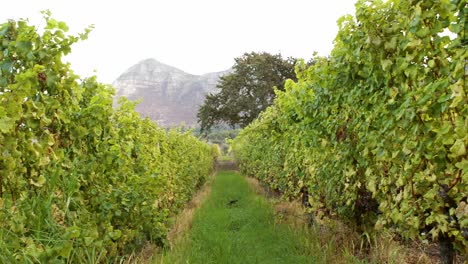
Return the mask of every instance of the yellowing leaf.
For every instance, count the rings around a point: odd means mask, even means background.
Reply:
[[[376,187],[375,180],[373,179],[369,179],[368,183],[367,181],[367,186],[368,190],[372,192],[374,194],[376,191]]]
[[[49,164],[50,163],[50,159],[49,156],[44,156],[42,157],[41,158],[39,164],[39,166],[45,166]]]
[[[14,120],[10,118],[5,116],[5,117],[0,118],[0,132],[5,133],[7,133],[11,131],[14,127]]]
[[[42,175],[41,174],[38,178],[37,182],[31,179],[30,182],[33,185],[38,187],[42,187],[46,182],[46,178]]]
[[[450,106],[450,108],[454,108],[458,106],[458,104],[462,102],[466,96],[464,90],[464,85],[462,80],[459,81],[451,86],[452,92],[452,96],[453,100]]]
[[[428,65],[430,68],[434,68],[436,65],[434,60],[430,60],[428,61]]]
[[[450,147],[451,156],[454,157],[458,157],[466,154],[466,148],[464,143],[462,139],[458,139],[458,141],[457,139],[451,148]]]
[[[381,62],[382,68],[384,71],[388,70],[389,67],[393,64],[391,60],[385,59],[387,60],[384,60]]]

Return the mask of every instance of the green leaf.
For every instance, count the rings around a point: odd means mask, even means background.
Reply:
[[[452,126],[451,122],[447,121],[445,121],[441,127],[434,127],[433,130],[435,132],[441,137],[449,133],[452,127]]]
[[[1,64],[1,70],[2,70],[8,73],[11,73],[13,68],[12,69],[13,64],[11,62],[7,61],[6,61]],[[7,53],[9,52],[7,51],[9,50],[5,49],[4,54]],[[9,55],[4,55],[7,56]]]
[[[110,238],[114,241],[118,240],[121,237],[122,233],[120,230],[115,230],[113,231],[108,233]]]
[[[414,79],[415,78],[417,74],[417,70],[416,66],[412,65],[408,67],[404,72],[407,77],[410,78]]]
[[[464,85],[463,80],[459,80],[459,81],[451,86],[453,100],[450,106],[450,108],[456,108],[464,99],[466,95],[465,96]]]
[[[52,29],[57,28],[58,23],[57,20],[53,19],[54,18],[49,18],[47,22],[47,24],[45,28],[46,29]]]
[[[49,156],[43,156],[40,158],[39,165],[40,166],[45,166],[49,164],[50,163],[50,159]]]
[[[57,252],[58,250],[59,256],[60,256],[66,259],[68,259],[69,258],[71,253],[73,249],[73,243],[69,241],[65,241],[60,243],[62,244],[59,246]]]
[[[33,185],[37,187],[42,187],[46,182],[46,178],[42,175],[40,175],[37,180],[37,182],[31,179],[30,182]]]
[[[84,240],[86,246],[90,246],[95,240],[95,238],[91,237],[85,237]]]
[[[14,121],[14,120],[8,117],[5,116],[0,118],[0,132],[5,133],[7,133],[13,130],[15,122]]]
[[[452,32],[456,34],[460,33],[462,28],[460,24],[457,23],[453,23],[449,25],[449,30]]]
[[[465,118],[462,116],[458,116],[455,121],[455,131],[456,135],[460,138],[464,138],[468,133],[468,126],[467,121],[468,123],[468,119],[466,116]]]
[[[66,229],[65,236],[66,237],[69,239],[74,239],[80,237],[81,233],[81,231],[80,227],[76,226],[71,226]]]
[[[372,178],[368,180],[367,185],[368,188],[371,193],[372,191],[373,195],[376,191],[376,187],[375,180]]]
[[[377,36],[373,37],[371,39],[372,44],[377,45],[375,46],[380,46],[380,45],[382,42],[381,38]]]
[[[460,169],[468,173],[468,161],[467,159],[463,159],[462,161],[456,163],[455,166]]]
[[[457,139],[451,148],[450,147],[451,156],[456,158],[457,157],[462,156],[466,154],[466,148],[464,143],[462,139],[458,139],[458,141]]]
[[[30,41],[20,41],[16,42],[16,47],[18,50],[19,51],[23,53],[28,53],[32,48],[32,42]]]
[[[388,68],[394,63],[390,60],[386,59],[387,60],[384,60],[381,62],[382,68],[384,71],[388,70]]]
[[[396,37],[392,37],[390,41],[385,43],[384,46],[385,50],[389,51],[393,51],[396,50],[397,44],[397,39]]]
[[[58,28],[65,32],[68,32],[69,28],[66,24],[65,22],[58,22]]]
[[[5,34],[9,31],[10,27],[10,23],[3,23],[5,24],[1,24],[0,32],[0,36],[5,36]]]
[[[454,144],[455,140],[454,135],[452,134],[447,134],[443,137],[442,142],[445,145],[450,145]]]

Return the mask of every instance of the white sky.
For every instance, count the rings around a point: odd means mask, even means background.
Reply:
[[[82,32],[86,26],[94,23],[95,27],[88,40],[72,46],[72,54],[65,58],[71,62],[73,70],[83,77],[96,74],[101,82],[110,83],[131,66],[146,58],[152,58],[193,74],[200,74],[225,70],[234,64],[234,58],[251,51],[275,53],[280,52],[284,57],[292,56],[308,60],[315,50],[322,56],[330,53],[338,28],[336,22],[339,17],[346,14],[354,14],[354,0],[151,0],[74,0],[3,0],[0,6],[0,23],[4,23],[8,19],[28,18],[33,25],[41,25],[41,10],[49,9],[55,19],[67,22],[71,33]]]

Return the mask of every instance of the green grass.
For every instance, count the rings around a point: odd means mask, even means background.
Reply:
[[[245,179],[235,172],[219,172],[213,184],[211,194],[203,205],[195,214],[192,227],[186,236],[173,249],[166,252],[153,263],[221,263],[225,264],[232,263],[267,263],[271,264],[278,263],[323,263],[310,254],[310,243],[305,243],[304,234],[286,225],[275,224],[273,209],[269,202],[254,193],[249,187]]]

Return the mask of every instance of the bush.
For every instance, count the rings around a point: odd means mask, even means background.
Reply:
[[[213,154],[209,145],[199,141],[190,134],[172,130],[168,132],[147,119],[142,119],[134,110],[134,104],[122,99],[118,108],[113,110],[113,88],[96,82],[95,76],[82,80],[62,61],[62,57],[70,52],[72,44],[87,37],[89,29],[77,37],[66,35],[67,24],[54,20],[46,11],[45,16],[46,25],[41,34],[24,20],[10,21],[0,25],[0,206],[0,263],[35,261],[44,262],[78,262],[117,257],[137,249],[147,241],[163,244],[169,225],[169,217],[177,212],[191,196],[197,186],[202,183],[213,167]]]
[[[465,254],[468,236],[467,199],[468,163],[466,147],[468,143],[468,101],[466,94],[468,52],[466,48],[466,3],[462,1],[359,1],[356,7],[356,17],[346,16],[339,20],[340,29],[330,58],[314,58],[315,64],[308,68],[301,64],[297,66],[298,82],[287,82],[286,92],[279,92],[275,104],[262,114],[260,118],[243,130],[234,141],[233,149],[244,173],[255,175],[286,195],[294,197],[308,192],[310,205],[318,211],[336,215],[364,230],[382,227],[395,228],[403,237],[439,241],[445,252],[451,252],[453,247]]]

